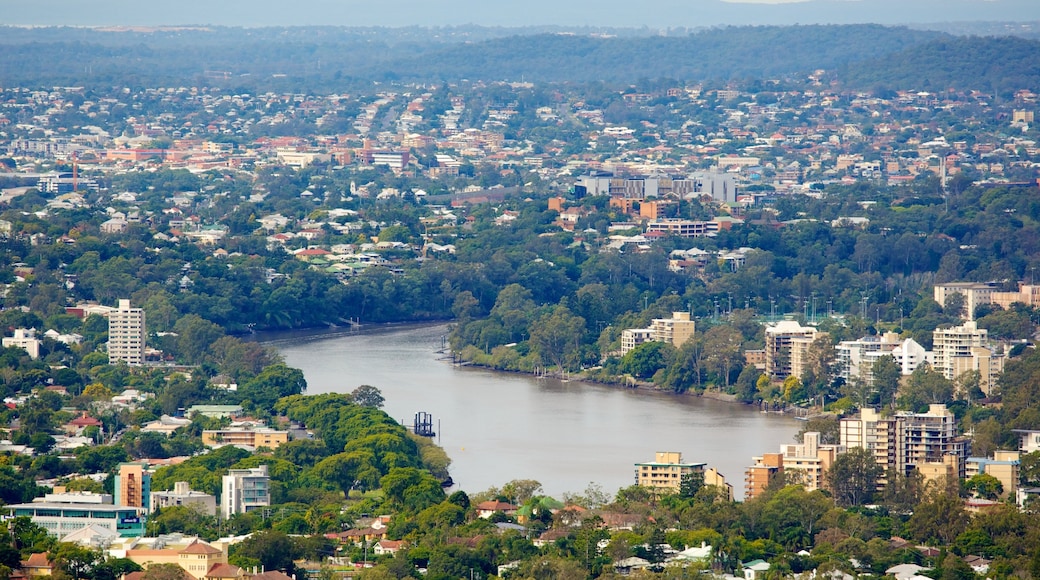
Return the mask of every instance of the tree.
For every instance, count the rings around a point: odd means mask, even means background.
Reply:
[[[541,491],[542,487],[541,483],[535,480],[529,479],[516,479],[510,481],[503,485],[501,492],[507,497],[516,505],[521,505],[525,503]]]
[[[894,398],[897,391],[902,372],[901,368],[892,355],[885,355],[878,358],[873,364],[871,370],[873,381],[879,404],[885,405],[885,401],[894,402]]]
[[[915,507],[913,514],[907,522],[907,527],[916,541],[925,542],[938,540],[944,545],[948,545],[961,533],[967,528],[970,518],[960,498],[955,495],[940,491],[932,493],[926,500]]]
[[[1003,485],[999,479],[987,473],[979,473],[964,481],[963,486],[964,491],[972,494],[976,497],[993,500],[998,499],[1004,492]]]
[[[142,580],[185,580],[187,572],[180,565],[164,563],[162,564],[154,564],[148,567],[141,576]]]
[[[946,404],[952,402],[954,389],[952,381],[948,380],[940,373],[932,369],[930,365],[922,364],[911,374],[900,394],[899,404],[902,408],[914,411],[918,411],[931,404]]]
[[[365,407],[382,408],[385,400],[381,392],[378,388],[368,385],[361,385],[351,392],[351,397],[355,404]]]
[[[72,577],[78,579],[94,578],[95,568],[104,562],[104,553],[72,543],[59,543],[57,547],[51,551],[51,559],[55,567]]]
[[[820,444],[835,445],[840,443],[840,422],[837,416],[828,414],[809,417],[804,421],[798,433],[794,436],[794,440],[799,443],[803,441],[805,433],[816,432],[820,434]]]
[[[195,314],[188,314],[178,320],[174,326],[174,330],[178,335],[176,344],[178,353],[183,361],[189,363],[199,363],[203,361],[212,344],[224,335],[224,330],[219,326]]]
[[[294,560],[296,556],[296,548],[291,538],[283,532],[271,530],[265,530],[256,533],[232,547],[229,561],[247,562],[251,560],[259,561],[265,570],[279,570],[291,576],[295,572]]]
[[[646,379],[653,377],[657,371],[668,366],[670,360],[674,357],[675,349],[670,344],[656,341],[650,341],[638,345],[622,357],[619,370],[639,378]]]
[[[871,502],[877,487],[878,480],[882,473],[882,469],[876,462],[871,451],[864,448],[853,448],[839,455],[825,475],[828,485],[834,496],[836,503],[843,506],[856,506]]]
[[[239,393],[244,400],[250,400],[255,408],[272,409],[279,398],[301,394],[307,387],[306,381],[301,370],[289,367],[283,364],[276,364],[267,367],[262,372],[239,389]]]
[[[737,329],[729,325],[719,325],[708,330],[704,335],[705,363],[715,370],[717,376],[728,390],[730,383],[730,373],[741,358],[740,348],[742,343],[742,335]]]
[[[572,369],[577,367],[581,360],[580,353],[581,342],[585,331],[585,320],[572,314],[566,306],[558,305],[551,312],[540,317],[532,326],[530,333],[530,340],[532,347],[540,356],[543,363],[553,365],[561,370]]]
[[[680,497],[689,499],[695,497],[700,489],[704,487],[704,473],[701,471],[695,471],[683,474],[680,479],[680,486],[679,493]]]
[[[416,468],[407,467],[405,468],[391,468],[389,473],[380,479],[380,487],[388,499],[409,510],[417,512],[444,500],[444,493],[439,481],[427,472]]]

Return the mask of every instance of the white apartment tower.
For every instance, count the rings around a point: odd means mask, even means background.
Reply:
[[[987,330],[978,328],[974,321],[969,321],[958,327],[936,329],[933,333],[933,349],[934,369],[950,380],[954,380],[964,373],[970,371],[980,371],[980,387],[988,395],[995,383],[997,377],[1003,370],[1003,364],[1006,357],[989,346]]]
[[[143,309],[131,307],[129,300],[119,300],[118,308],[109,314],[109,337],[108,348],[110,364],[117,364],[123,362],[131,366],[137,366],[143,364],[145,347],[145,315]]]
[[[260,465],[259,467],[247,469],[231,469],[222,479],[222,494],[220,504],[221,515],[224,519],[228,519],[235,514],[249,512],[259,508],[270,506],[270,482],[267,465]]]

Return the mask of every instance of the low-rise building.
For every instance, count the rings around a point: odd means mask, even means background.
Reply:
[[[150,495],[150,508],[152,512],[164,508],[176,506],[182,506],[189,507],[206,515],[216,516],[216,498],[212,495],[202,492],[191,490],[188,482],[175,482],[173,491],[152,491]]]
[[[966,460],[965,477],[970,479],[973,475],[984,473],[992,476],[1001,482],[1002,488],[1001,497],[1007,497],[1019,486],[1020,455],[1019,451],[996,450],[991,458],[970,457]]]
[[[636,485],[647,487],[657,490],[676,493],[680,491],[683,478],[698,473],[705,473],[705,463],[685,463],[682,458],[682,454],[678,452],[656,452],[654,461],[635,464],[636,470]]]
[[[233,427],[219,430],[203,430],[202,441],[204,445],[215,448],[230,445],[253,449],[261,447],[266,447],[272,450],[287,442],[289,438],[289,432],[263,427],[259,428],[239,427]]]
[[[79,493],[56,493],[48,494],[29,503],[14,504],[3,507],[14,517],[29,517],[32,521],[46,530],[49,535],[60,538],[80,529],[93,525],[113,531],[124,537],[143,536],[145,518],[137,508],[113,505],[111,495],[81,492]]]
[[[31,359],[35,359],[39,358],[41,341],[36,338],[36,333],[35,329],[29,328],[19,328],[14,330],[14,337],[5,337],[1,340],[3,348],[14,347],[21,348],[27,352]]]
[[[634,329],[624,329],[621,336],[621,355],[625,354],[644,342],[665,342],[679,348],[695,334],[695,323],[688,312],[673,312],[672,318],[652,319],[650,328]]]

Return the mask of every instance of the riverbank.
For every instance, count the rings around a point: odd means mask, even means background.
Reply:
[[[777,443],[792,440],[801,425],[790,416],[760,413],[756,408],[706,397],[684,396],[648,388],[618,388],[576,380],[564,381],[525,374],[493,371],[475,366],[456,367],[437,352],[448,324],[382,326],[361,332],[326,331],[267,335],[288,364],[303,371],[308,384],[307,394],[348,393],[364,383],[379,388],[385,398],[384,411],[408,426],[419,411],[429,413],[435,421],[438,442],[452,460],[449,471],[460,489],[475,493],[514,479],[535,479],[543,484],[545,493],[558,497],[566,492],[583,492],[592,481],[611,493],[632,483],[633,465],[653,459],[655,451],[670,450],[682,452],[688,460],[716,467],[733,482],[736,495],[742,496],[743,473],[753,457],[775,450]]]
[[[333,340],[341,337],[378,335],[404,331],[413,331],[444,326],[439,349],[435,345],[430,352],[439,361],[458,368],[497,373],[507,376],[516,376],[540,379],[550,379],[567,383],[571,382],[601,386],[623,391],[673,397],[714,400],[746,408],[763,410],[762,405],[743,402],[735,395],[712,390],[677,392],[657,388],[653,382],[622,378],[616,381],[604,380],[581,373],[577,374],[541,373],[511,369],[501,369],[473,361],[462,361],[452,356],[447,356],[447,336],[451,320],[434,321],[375,323],[349,327],[333,327],[272,331],[261,331],[250,335],[249,339],[279,348],[281,345],[322,340]],[[804,413],[804,409],[793,407],[781,409],[770,408],[769,412],[787,413],[796,415]]]

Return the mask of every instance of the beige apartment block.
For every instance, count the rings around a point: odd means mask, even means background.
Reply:
[[[642,486],[673,493],[679,492],[683,476],[705,471],[705,463],[684,463],[680,452],[656,452],[654,461],[645,463],[636,463],[636,484]]]

